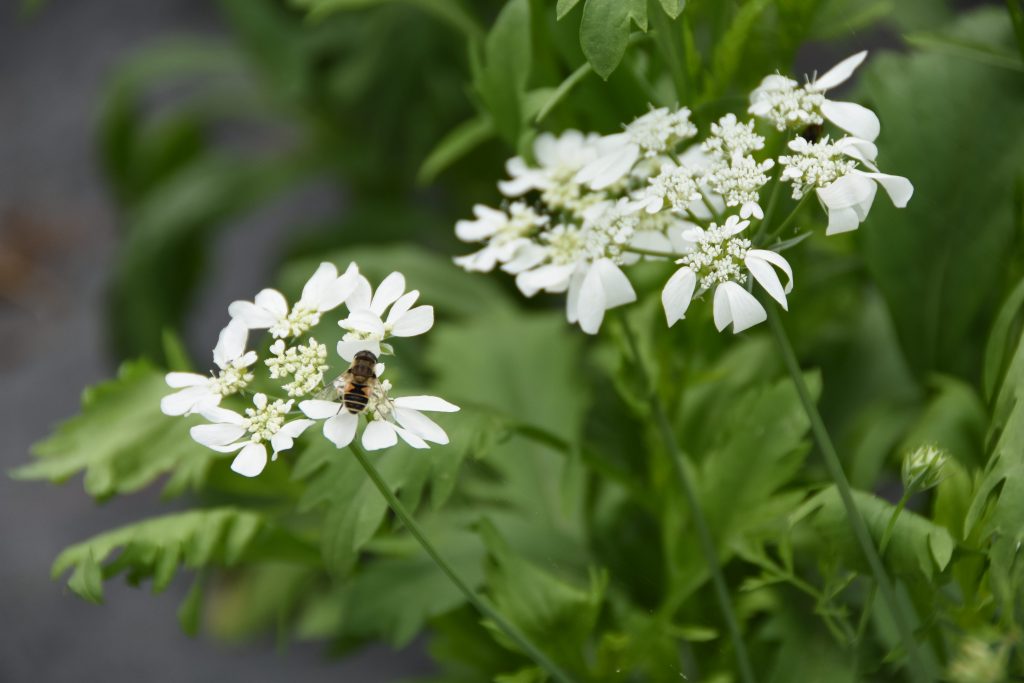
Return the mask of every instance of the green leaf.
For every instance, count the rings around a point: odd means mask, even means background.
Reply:
[[[710,99],[721,96],[733,84],[753,31],[757,28],[763,14],[770,5],[770,0],[751,0],[742,5],[735,14],[731,22],[720,38],[715,44],[712,56],[706,96]]]
[[[659,0],[661,6],[663,10],[670,18],[675,19],[682,13],[685,7],[686,0]]]
[[[1024,120],[1024,100],[1019,91],[1019,76],[1011,72],[931,53],[905,56],[884,55],[873,60],[866,74],[866,93],[886,126],[878,142],[881,170],[909,177],[916,193],[906,209],[894,209],[881,192],[861,230],[864,256],[891,309],[907,359],[919,373],[934,370],[974,377],[985,331],[994,312],[997,292],[1013,251],[1009,248],[1014,237],[1012,190],[1024,151],[1024,128],[1005,125],[1007,121]],[[987,11],[969,14],[956,25],[955,36],[1005,45],[1011,32],[1005,13]],[[972,239],[963,240],[963,228],[970,224]],[[967,147],[977,151],[965,157],[956,150]],[[933,150],[923,157],[921,149]]]
[[[428,184],[434,181],[440,173],[456,162],[495,134],[493,123],[489,119],[478,117],[466,121],[460,124],[446,135],[431,152],[421,165],[417,174],[417,183],[422,184]]]
[[[207,464],[221,456],[193,441],[189,435],[189,428],[198,418],[168,417],[160,411],[160,399],[171,391],[164,381],[164,373],[145,361],[134,361],[123,364],[117,378],[88,389],[83,396],[81,414],[61,424],[54,434],[33,447],[34,461],[13,471],[14,478],[34,480],[46,479],[60,484],[78,472],[85,472],[84,487],[89,494],[100,499],[142,489],[160,476],[185,465],[192,468],[192,484],[202,482],[205,469],[195,470],[197,463]]]
[[[203,593],[203,581],[201,576],[194,580],[185,599],[179,607],[177,614],[180,627],[186,635],[195,636],[199,630],[202,615]]]
[[[975,61],[981,64],[1001,68],[1020,73],[1024,73],[1024,61],[1018,53],[1012,50],[996,47],[987,42],[976,42],[934,33],[914,33],[903,36],[907,43],[914,47],[924,50],[930,50],[953,57]]]
[[[1024,279],[1022,279],[1005,299],[993,324],[985,350],[982,386],[987,400],[992,401],[1001,381],[1005,374],[1009,360],[1008,348],[1015,336],[1019,336],[1022,318],[1024,318]],[[1012,334],[1016,330],[1016,335]]]
[[[556,9],[556,20],[561,20],[579,4],[580,0],[557,0]]]
[[[907,579],[931,583],[948,565],[955,547],[955,541],[946,529],[911,511],[905,509],[898,517],[883,560],[892,572]],[[844,507],[835,486],[830,486],[814,496],[792,514],[791,521],[810,533],[806,549],[823,558],[838,558],[848,566],[867,572],[867,564],[852,533]],[[863,518],[876,545],[880,543],[896,506],[868,493],[854,490],[854,501]]]
[[[590,62],[586,62],[576,69],[567,77],[562,82],[547,99],[539,109],[535,118],[536,122],[541,122],[555,106],[565,98],[571,90],[593,71]]]
[[[257,513],[231,508],[215,508],[171,514],[134,523],[101,534],[65,549],[56,559],[50,572],[55,580],[70,569],[74,569],[68,584],[76,593],[96,603],[102,599],[102,576],[109,577],[126,570],[133,581],[154,576],[154,591],[165,588],[179,563],[194,569],[211,564],[228,565],[236,563],[244,552],[248,550],[265,524],[263,517]],[[113,561],[106,561],[119,548],[121,553]]]
[[[529,0],[510,0],[502,9],[484,43],[483,60],[474,80],[475,87],[498,133],[505,141],[514,146],[518,143],[522,123],[524,119],[524,100],[531,69],[532,54]]]
[[[643,31],[647,31],[647,0],[586,0],[580,27],[580,44],[585,55],[597,74],[606,81],[622,60],[628,43],[632,24],[636,24]]]

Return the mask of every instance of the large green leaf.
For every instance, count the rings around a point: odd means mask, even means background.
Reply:
[[[189,484],[196,487],[204,480],[209,466],[220,455],[192,441],[188,429],[198,418],[169,417],[160,412],[160,398],[171,391],[164,382],[164,373],[145,361],[136,361],[123,364],[117,378],[88,389],[83,396],[81,414],[63,423],[52,436],[34,446],[35,461],[13,471],[13,477],[24,479],[45,479],[60,483],[79,472],[85,472],[84,487],[89,494],[100,499],[141,489],[162,475],[180,468],[187,471]]]
[[[906,209],[896,211],[881,192],[862,230],[864,255],[891,308],[908,360],[919,371],[936,369],[972,375],[976,371],[982,339],[999,297],[992,295],[1000,287],[1014,237],[1011,188],[1024,169],[1024,129],[1008,122],[1024,120],[1024,96],[1018,74],[957,58],[928,53],[903,56],[887,55],[874,59],[866,72],[866,92],[884,124],[879,142],[881,169],[909,177],[915,186],[915,195]],[[1009,42],[1010,27],[1004,11],[985,11],[966,16],[955,29],[956,36],[1001,44]]]
[[[606,80],[617,67],[624,56],[633,23],[643,31],[647,31],[647,0],[586,0],[580,26],[580,44],[585,55],[596,73]]]
[[[518,143],[522,124],[526,117],[524,103],[531,67],[532,53],[530,11],[529,0],[510,0],[498,16],[484,43],[482,63],[475,73],[474,84],[497,132],[510,144],[514,146]]]

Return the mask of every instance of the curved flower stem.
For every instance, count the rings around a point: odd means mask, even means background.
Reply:
[[[767,233],[767,235],[762,235],[759,228],[758,237],[764,237],[764,243],[768,242],[773,238],[783,233],[785,229],[791,225],[800,211],[809,199],[811,195],[809,192],[802,197],[783,221],[776,227]],[[767,225],[766,221],[763,225]]]
[[[695,487],[685,466],[669,420],[655,388],[643,365],[636,339],[624,315],[618,316],[638,372],[642,378],[650,407],[679,484],[687,501],[719,606],[733,645],[741,680],[745,683],[757,683],[722,571],[714,541],[706,519],[700,506]]]
[[[794,351],[780,319],[773,306],[767,305],[768,320],[782,359],[790,375],[811,424],[811,429],[828,471],[836,486],[856,540],[869,565],[879,591],[887,605],[899,632],[909,659],[908,667],[912,678],[920,682],[930,682],[935,680],[931,665],[922,654],[915,639],[911,625],[901,607],[892,584],[872,539],[867,526],[854,500],[852,490],[829,434],[804,379]]]
[[[389,506],[432,560],[480,613],[489,619],[526,653],[528,657],[560,683],[574,683],[573,679],[536,646],[525,634],[501,615],[487,600],[476,594],[473,590],[444,559],[426,537],[416,521],[397,498],[362,448],[353,442],[349,447],[371,480],[386,500]]]

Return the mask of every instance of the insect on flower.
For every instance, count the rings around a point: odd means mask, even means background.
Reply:
[[[340,398],[343,407],[350,413],[358,414],[365,410],[373,393],[378,385],[376,369],[377,359],[375,355],[369,351],[363,350],[356,353],[349,369],[340,375],[314,397],[318,400],[336,401]]]

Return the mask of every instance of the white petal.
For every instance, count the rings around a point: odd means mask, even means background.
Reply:
[[[859,138],[869,141],[874,141],[880,133],[880,122],[876,114],[871,110],[859,104],[850,102],[838,102],[827,100],[821,104],[821,112],[827,119],[840,128]]]
[[[413,290],[402,295],[390,308],[386,321],[389,324],[393,323],[410,310],[419,297],[420,294],[418,290]]]
[[[474,206],[474,212],[477,220],[460,220],[456,222],[455,229],[456,236],[462,241],[469,242],[483,241],[494,235],[500,228],[508,222],[508,215],[501,211],[479,204]]]
[[[573,322],[577,317],[581,329],[588,334],[596,334],[599,329],[606,310],[606,295],[596,268],[592,267],[586,271],[578,290],[570,292],[570,299],[575,299],[573,310],[568,313],[569,322]]]
[[[867,55],[867,51],[862,51],[843,60],[830,69],[808,86],[809,90],[824,91],[833,88],[849,79],[858,66],[863,62]]]
[[[548,264],[534,269],[521,272],[516,277],[516,285],[525,296],[532,297],[539,291],[543,290],[552,293],[561,293],[568,287],[570,277],[576,268],[575,264]]]
[[[676,271],[666,284],[662,293],[662,301],[666,316],[668,327],[672,326],[679,320],[685,318],[685,313],[692,300],[697,281],[695,272],[686,266]]]
[[[161,411],[165,414],[171,416],[180,416],[210,408],[219,404],[221,397],[219,393],[215,392],[208,386],[192,386],[162,397],[160,404]]]
[[[425,333],[432,328],[434,321],[434,310],[432,306],[419,306],[409,311],[400,317],[395,323],[392,329],[392,335],[400,337],[407,337],[414,336]]]
[[[768,250],[751,250],[748,254],[753,252],[760,258],[780,269],[787,275],[787,283],[784,289],[785,294],[791,292],[793,288],[793,274],[792,269],[786,258],[780,254],[776,252]]]
[[[852,173],[837,179],[827,186],[816,190],[818,197],[828,209],[838,209],[856,206],[870,206],[877,191],[875,182],[861,173]]]
[[[630,171],[641,153],[638,145],[626,142],[626,137],[608,136],[608,140],[616,138],[620,143],[585,166],[576,174],[574,180],[579,183],[588,185],[596,191],[607,187],[618,181]]]
[[[828,223],[825,234],[828,236],[856,230],[859,226],[861,219],[855,208],[851,207],[836,209],[828,209]]]
[[[378,450],[390,447],[397,444],[397,435],[393,426],[385,421],[379,420],[374,420],[369,422],[363,432],[361,443],[366,450]]]
[[[273,314],[265,309],[258,306],[252,302],[246,301],[234,301],[229,305],[228,310],[229,314],[233,319],[241,321],[248,329],[263,329],[268,328],[277,323],[279,319]]]
[[[260,291],[255,298],[255,305],[268,311],[279,319],[286,317],[288,314],[288,305],[284,295],[275,289],[267,288]]]
[[[366,350],[377,356],[381,356],[380,342],[377,340],[351,340],[349,341],[339,341],[336,348],[338,355],[345,360],[351,362],[358,351]]]
[[[267,453],[266,448],[263,444],[249,443],[240,451],[231,464],[231,469],[237,473],[247,477],[254,477],[260,474],[266,466],[267,460]]]
[[[193,426],[190,430],[191,437],[197,442],[205,446],[213,448],[227,445],[240,439],[247,431],[243,426],[221,423],[205,424]]]
[[[356,276],[354,289],[346,300],[346,305],[350,311],[358,310],[369,309],[371,301],[372,289],[370,284],[366,277],[361,275]]]
[[[379,316],[383,315],[386,308],[398,299],[403,293],[405,289],[405,278],[400,272],[392,272],[381,282],[373,296],[369,309]]]
[[[196,373],[180,372],[170,372],[165,375],[165,381],[167,385],[173,388],[178,388],[203,385],[207,384],[211,378]]]
[[[660,231],[650,230],[639,230],[634,235],[630,243],[631,247],[656,251],[669,252],[674,252],[674,247],[669,237]],[[664,257],[646,255],[642,258],[649,260],[664,260]]]
[[[445,412],[456,412],[460,410],[459,407],[438,397],[426,395],[420,395],[418,396],[408,396],[398,397],[394,399],[394,404],[399,407],[422,411]]]
[[[776,300],[784,309],[789,310],[784,289],[778,276],[773,267],[763,258],[758,254],[763,250],[749,250],[744,261],[746,266],[754,278],[772,298]]]
[[[593,264],[592,269],[596,271],[598,275],[605,294],[607,309],[627,304],[636,301],[636,294],[628,278],[616,264],[608,259],[600,259]]]
[[[308,399],[300,402],[298,406],[299,410],[308,417],[317,420],[326,419],[332,417],[337,414],[342,407],[341,403],[318,399]]]
[[[294,439],[299,437],[307,428],[315,424],[315,421],[310,419],[298,419],[287,423],[275,434],[271,437],[271,443],[274,453],[290,449],[294,444]]]
[[[357,428],[359,419],[358,415],[342,410],[329,418],[324,422],[323,433],[325,437],[339,448],[347,447],[353,441]]]
[[[247,341],[249,328],[242,320],[232,319],[230,323],[220,331],[217,344],[213,351],[213,358],[216,365],[222,369],[243,355]]]
[[[873,179],[881,185],[897,208],[904,208],[912,197],[914,189],[912,183],[908,179],[904,177],[880,173],[874,173],[862,172],[859,174]]]
[[[498,252],[489,245],[477,251],[469,254],[453,257],[453,262],[460,267],[469,272],[490,272],[498,264]]]
[[[721,331],[732,322],[734,333],[738,333],[767,319],[767,314],[763,307],[746,289],[734,282],[726,282],[719,285],[716,289],[714,299],[714,318],[717,329]]]
[[[337,267],[331,262],[322,262],[304,286],[298,304],[308,309],[320,310],[319,304],[331,297],[331,290],[338,278]],[[342,302],[338,301],[335,306]],[[330,310],[326,308],[322,310]]]
[[[397,435],[401,437],[407,444],[416,449],[429,449],[429,445],[426,441],[416,434],[409,430],[393,424],[393,428]]]
[[[356,310],[351,312],[347,318],[341,321],[345,329],[351,329],[383,337],[385,333],[385,326],[378,313],[368,310]]]
[[[450,441],[444,430],[432,420],[416,410],[396,407],[394,411],[394,417],[400,425],[422,438],[428,441],[439,444],[446,444]]]
[[[545,259],[548,253],[547,249],[528,240],[523,240],[517,247],[514,252],[514,256],[501,267],[503,271],[514,275],[538,265]]]

